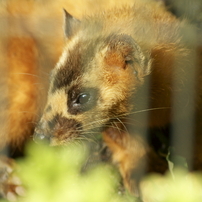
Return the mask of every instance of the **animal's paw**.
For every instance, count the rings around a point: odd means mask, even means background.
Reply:
[[[7,199],[9,201],[16,201],[18,197],[19,196],[23,196],[24,194],[24,189],[20,180],[15,174],[15,164],[14,160],[3,156],[0,156],[0,197],[3,198]]]

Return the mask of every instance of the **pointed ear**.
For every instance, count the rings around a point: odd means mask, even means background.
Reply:
[[[63,8],[64,14],[64,32],[66,37],[69,38],[73,35],[74,35],[74,34],[78,29],[80,22],[79,20],[75,18],[71,15],[64,9]]]
[[[134,68],[134,71],[138,71],[139,67],[141,69],[142,73],[146,75],[149,74],[150,68],[150,60],[148,56],[144,54],[140,47],[132,37],[128,35],[124,34],[119,34],[121,35],[114,35],[109,38],[107,46],[108,48],[105,54],[105,61],[111,68],[115,68],[121,70],[127,69],[129,66]]]

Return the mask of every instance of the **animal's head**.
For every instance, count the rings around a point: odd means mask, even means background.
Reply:
[[[124,29],[120,29],[120,33],[108,32],[100,17],[100,22],[92,19],[85,19],[84,22],[77,20],[65,11],[65,32],[67,40],[63,53],[57,65],[52,71],[50,78],[50,85],[47,103],[40,121],[37,126],[34,135],[36,140],[44,139],[48,139],[52,145],[65,144],[71,140],[85,138],[90,133],[104,130],[109,125],[111,120],[121,117],[131,109],[131,105],[129,102],[131,95],[135,92],[137,87],[142,84],[144,75],[149,74],[150,62],[132,36],[124,33]]]

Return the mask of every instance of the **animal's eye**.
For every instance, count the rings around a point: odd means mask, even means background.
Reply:
[[[89,102],[91,96],[89,95],[91,94],[85,93],[81,93],[78,97],[76,103],[78,104],[82,104],[80,105],[85,104],[88,102]]]
[[[99,94],[98,89],[92,88],[79,89],[74,86],[70,89],[69,90],[67,93],[68,98],[67,101],[68,108],[68,112],[75,115],[81,113],[85,112],[92,109],[92,108],[96,106],[97,101],[98,97]]]

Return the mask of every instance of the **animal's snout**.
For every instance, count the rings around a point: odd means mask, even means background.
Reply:
[[[48,143],[49,145],[50,141],[50,137],[41,132],[34,132],[34,134],[33,138],[36,143],[41,144],[45,144],[43,143],[47,144]]]
[[[50,142],[51,136],[49,132],[48,131],[47,123],[45,122],[39,122],[39,123],[35,129],[33,137],[33,139],[36,143],[41,144],[49,144]]]
[[[40,121],[36,127],[35,130],[33,138],[36,143],[45,143],[53,146],[54,145],[59,145],[68,143],[70,141],[74,140],[80,136],[81,135],[82,127],[82,123],[74,119],[69,119],[61,115],[57,114],[56,115],[51,118],[52,119],[49,118],[48,120],[42,117]]]

